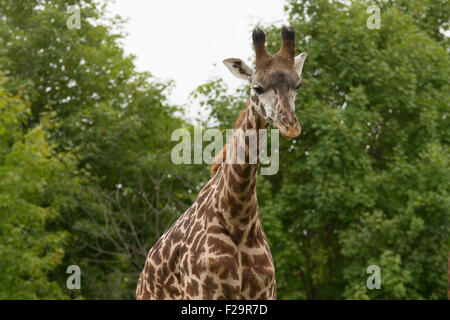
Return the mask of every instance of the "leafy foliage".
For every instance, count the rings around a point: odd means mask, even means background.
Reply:
[[[0,88],[0,143],[2,147],[0,155],[0,251],[0,299],[66,298],[58,284],[51,279],[51,274],[62,261],[68,232],[50,229],[49,225],[57,218],[59,210],[72,201],[70,194],[72,188],[76,187],[77,181],[72,178],[72,172],[75,168],[74,158],[68,154],[57,154],[55,147],[46,140],[46,132],[42,126],[38,126],[21,135],[20,125],[29,111],[29,105],[16,96],[12,96]]]
[[[449,199],[448,127],[449,85],[449,57],[442,39],[435,32],[442,22],[429,12],[434,5],[421,1],[384,3],[381,12],[381,29],[370,30],[366,26],[368,1],[356,1],[350,5],[325,1],[290,1],[287,8],[292,23],[297,29],[297,54],[304,51],[309,54],[303,70],[304,87],[297,96],[296,111],[303,129],[301,136],[293,141],[280,141],[280,171],[276,176],[260,176],[258,195],[261,217],[275,261],[279,299],[309,298],[394,299],[445,299],[446,274],[450,224]],[[382,290],[370,290],[366,288],[367,267],[373,264],[380,266]],[[225,108],[211,100],[212,113],[225,124],[229,123],[224,113],[235,114],[240,104]],[[268,49],[274,54],[279,47],[279,28],[268,28]],[[213,84],[207,96],[220,97],[221,87]],[[427,22],[416,14],[420,4],[430,16]]]
[[[65,295],[74,298],[133,298],[139,273],[145,260],[146,253],[163,232],[192,201],[208,174],[204,168],[196,167],[188,171],[171,163],[170,152],[175,143],[170,141],[172,130],[188,125],[173,114],[182,110],[167,103],[165,95],[171,84],[158,82],[148,72],[140,73],[135,70],[132,56],[126,56],[120,44],[123,37],[120,18],[105,19],[104,2],[88,1],[74,1],[69,5],[79,5],[82,13],[81,29],[69,30],[66,25],[68,2],[55,0],[43,1],[27,0],[22,2],[0,1],[0,13],[8,18],[0,21],[0,61],[3,72],[9,77],[4,85],[11,93],[23,95],[30,105],[31,112],[23,117],[22,128],[17,124],[17,132],[25,134],[39,127],[43,121],[47,122],[48,131],[46,137],[60,154],[71,154],[75,156],[76,165],[71,172],[80,182],[80,188],[73,191],[71,204],[60,209],[51,228],[65,234],[65,246],[53,275]],[[82,272],[82,291],[72,291],[65,288],[67,265],[80,265]],[[203,176],[196,173],[203,168]],[[55,198],[59,190],[53,190]],[[38,293],[35,298],[45,297]]]
[[[450,224],[448,107],[450,103],[448,39],[441,32],[448,29],[448,2],[431,0],[397,1],[362,1],[288,0],[285,8],[297,32],[297,53],[306,51],[308,56],[303,72],[304,86],[297,95],[296,108],[303,130],[302,135],[292,141],[280,140],[280,169],[277,175],[259,177],[258,192],[260,215],[275,261],[279,298],[422,299],[445,299]],[[80,30],[67,28],[67,0],[0,0],[0,71],[3,75],[0,88],[0,283],[0,298],[19,299],[126,299],[133,298],[137,279],[149,249],[170,225],[192,202],[197,192],[208,179],[209,170],[203,165],[174,165],[170,159],[172,130],[191,127],[179,108],[168,103],[166,96],[173,84],[156,80],[150,73],[136,71],[133,56],[127,56],[121,45],[123,21],[118,17],[106,19],[104,1],[76,0],[69,3],[80,6],[83,18]],[[232,129],[239,110],[243,108],[248,89],[245,85],[231,96],[222,80],[215,80],[199,87],[191,97],[210,110],[210,118],[204,125]],[[66,289],[66,267],[74,263],[82,269],[81,291]],[[381,29],[370,30],[366,27],[367,7],[375,3],[381,8]],[[379,265],[381,272],[381,290],[367,290],[368,265]],[[279,29],[268,26],[268,49],[273,53],[279,48]]]

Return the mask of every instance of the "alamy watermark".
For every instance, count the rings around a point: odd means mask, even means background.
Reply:
[[[225,138],[225,145],[223,135],[221,131],[217,129],[209,129],[203,130],[200,124],[194,128],[193,139],[189,130],[181,128],[174,131],[171,136],[171,141],[180,141],[172,150],[171,155],[171,159],[174,164],[200,164],[205,163],[210,165],[214,163],[223,164],[257,164],[258,160],[262,164],[260,174],[263,175],[273,175],[277,173],[279,168],[279,133],[278,129],[270,129],[270,154],[269,156],[267,141],[268,129],[248,129],[244,131],[243,129],[226,129]],[[223,146],[226,146],[226,154],[225,158],[221,158]],[[203,150],[203,142],[211,142],[206,146]]]
[[[366,282],[366,285],[369,290],[377,289],[381,289],[381,271],[379,266],[375,265],[370,265],[367,269],[367,274],[372,274],[368,278]]]
[[[67,279],[66,284],[67,288],[71,290],[76,289],[78,290],[81,289],[81,270],[79,266],[77,265],[71,265],[67,267],[66,273],[71,274]]]
[[[379,7],[375,5],[372,5],[368,7],[366,12],[370,14],[371,14],[366,21],[366,25],[368,29],[379,29],[381,28],[381,24],[380,9]]]
[[[66,23],[67,27],[71,30],[76,29],[80,29],[81,27],[81,10],[79,6],[75,5],[71,5],[67,7],[67,13],[71,15],[67,18]]]

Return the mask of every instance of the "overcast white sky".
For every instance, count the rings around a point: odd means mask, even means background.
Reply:
[[[169,98],[171,102],[181,105],[187,103],[188,95],[199,85],[215,76],[223,78],[229,87],[233,88],[240,84],[239,80],[233,77],[222,63],[223,59],[234,57],[248,60],[252,55],[251,32],[256,23],[281,25],[287,21],[283,8],[285,0],[272,0],[268,1],[256,0],[157,0],[117,0],[108,6],[112,14],[118,14],[129,20],[125,27],[125,31],[129,34],[124,43],[126,52],[137,56],[136,63],[139,71],[147,70],[160,79],[170,79],[175,81],[176,86]]]

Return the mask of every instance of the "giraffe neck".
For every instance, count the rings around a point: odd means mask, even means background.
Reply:
[[[221,215],[222,223],[232,237],[235,242],[240,242],[242,238],[248,235],[248,231],[255,223],[259,218],[257,214],[256,182],[259,165],[259,147],[265,138],[260,139],[259,130],[265,129],[270,125],[257,113],[253,100],[249,99],[248,105],[244,112],[242,120],[238,122],[234,132],[233,141],[233,147],[227,146],[227,157],[231,157],[221,165],[221,170],[219,183],[221,186],[218,191],[218,208]],[[254,138],[244,138],[253,134]],[[226,162],[231,159],[231,163]],[[242,148],[240,153],[239,148]]]

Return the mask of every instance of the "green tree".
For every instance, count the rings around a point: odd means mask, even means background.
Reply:
[[[53,279],[52,274],[62,262],[67,236],[66,232],[59,230],[53,230],[51,225],[59,215],[61,208],[70,205],[71,199],[70,194],[78,182],[72,177],[75,161],[71,155],[55,152],[55,146],[46,140],[47,131],[40,125],[24,133],[21,127],[30,112],[29,105],[19,97],[11,95],[0,87],[0,271],[0,299],[43,299],[66,298],[58,284]]]
[[[308,56],[303,72],[304,85],[296,97],[296,112],[303,129],[302,134],[292,141],[280,140],[280,169],[277,175],[259,177],[258,194],[261,219],[270,244],[276,267],[278,295],[280,299],[334,299],[339,298],[364,299],[445,299],[450,226],[449,193],[449,153],[448,108],[450,104],[449,85],[449,56],[446,47],[447,38],[436,31],[446,26],[444,17],[449,13],[434,12],[435,4],[431,1],[383,1],[381,16],[381,29],[369,30],[366,26],[370,1],[355,1],[351,3],[312,1],[289,1],[286,7],[291,23],[297,29],[297,54],[306,50]],[[243,105],[225,97],[225,89],[219,80],[200,87],[199,98],[210,106],[212,116],[227,126]],[[381,268],[381,290],[370,290],[366,287],[367,267],[374,264]],[[274,54],[279,47],[279,28],[268,27],[268,49]]]
[[[277,175],[259,177],[258,188],[260,213],[275,261],[279,298],[445,299],[447,256],[450,245],[448,108],[450,104],[448,39],[440,31],[448,29],[448,4],[443,1],[354,1],[352,5],[321,0],[291,1],[285,6],[291,22],[297,29],[297,50],[309,52],[303,75],[305,85],[296,97],[297,113],[303,128],[302,136],[292,141],[281,140],[280,170]],[[172,84],[159,82],[149,73],[136,72],[132,56],[125,55],[120,42],[124,35],[120,17],[107,19],[104,11],[107,1],[70,1],[81,8],[81,29],[67,29],[67,0],[0,0],[0,71],[7,75],[0,91],[0,278],[0,298],[59,298],[116,299],[133,298],[138,276],[150,247],[191,202],[208,178],[206,166],[175,166],[170,159],[172,130],[183,127],[193,129],[180,115],[181,109],[168,103],[166,96]],[[243,87],[231,97],[221,79],[202,85],[193,97],[211,109],[211,119],[222,128],[231,128],[244,103],[248,87]],[[80,265],[82,272],[81,292],[66,289],[66,267],[71,264]],[[367,30],[367,6],[374,3],[381,7],[381,29]],[[367,267],[373,264],[381,268],[381,290],[366,289]],[[268,27],[268,47],[272,52],[279,47],[279,29]]]
[[[202,176],[198,174],[199,166],[185,170],[183,166],[174,166],[170,159],[170,151],[175,142],[170,141],[172,130],[182,127],[189,127],[187,123],[174,115],[180,109],[169,104],[165,97],[172,84],[159,82],[148,72],[140,73],[135,70],[134,57],[126,55],[120,42],[124,37],[121,17],[107,19],[105,13],[106,1],[94,1],[26,0],[21,2],[2,0],[0,4],[0,15],[8,18],[0,20],[0,66],[9,79],[4,86],[14,93],[23,92],[30,102],[32,112],[27,118],[25,128],[36,128],[45,118],[52,124],[48,139],[55,144],[58,152],[69,152],[76,155],[77,166],[73,174],[82,180],[82,192],[72,195],[76,205],[64,209],[56,220],[54,227],[67,232],[67,243],[63,263],[55,273],[56,280],[71,297],[96,299],[107,298],[133,298],[139,273],[145,261],[145,255],[162,233],[191,202],[207,176],[207,169]],[[65,290],[65,265],[78,264],[82,271],[81,291]],[[71,14],[67,12],[67,5],[77,5],[81,11],[81,28],[70,30],[65,23]]]
[[[445,298],[446,257],[449,243],[449,186],[447,114],[449,103],[448,51],[428,35],[428,30],[420,30],[409,14],[393,7],[384,7],[381,17],[382,29],[366,29],[367,2],[355,2],[350,6],[322,1],[311,1],[308,21],[296,15],[295,7],[289,12],[299,34],[298,49],[310,53],[304,72],[306,87],[297,97],[298,114],[305,130],[297,143],[286,143],[280,162],[287,168],[276,177],[268,178],[273,194],[262,206],[262,217],[278,220],[279,228],[266,227],[275,250],[275,258],[278,262],[280,292],[282,297],[331,298],[422,298],[426,299]],[[365,287],[366,269],[371,263],[381,267],[382,290],[369,290]]]

